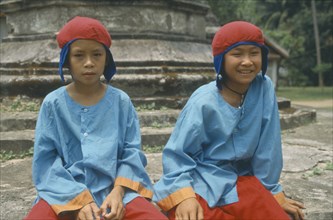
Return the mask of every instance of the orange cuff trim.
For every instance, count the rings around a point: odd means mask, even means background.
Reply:
[[[54,204],[56,205],[51,205],[52,208],[58,216],[61,212],[68,211],[73,211],[81,209],[84,206],[92,202],[94,202],[94,200],[92,196],[89,191],[90,190],[85,190],[73,199],[66,204],[64,205],[60,205]]]
[[[131,189],[137,192],[142,196],[146,198],[147,198],[151,199],[153,196],[153,191],[150,190],[146,188],[141,184],[138,182],[133,181],[133,180],[122,177],[117,177],[115,181],[115,182],[114,186],[118,186],[117,185],[126,187]]]
[[[184,200],[190,198],[196,198],[195,192],[194,191],[192,187],[185,187],[187,188],[183,188],[171,194],[165,198],[161,200],[157,203],[164,211],[167,211],[171,209],[175,206],[177,205]]]
[[[274,197],[281,206],[283,204],[286,203],[286,199],[284,193],[282,192],[275,194]]]

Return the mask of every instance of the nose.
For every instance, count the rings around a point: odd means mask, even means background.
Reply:
[[[94,63],[91,56],[87,56],[84,64],[85,67],[93,67],[94,65]]]
[[[254,63],[253,62],[249,56],[244,56],[242,60],[241,65],[246,66],[250,66]]]

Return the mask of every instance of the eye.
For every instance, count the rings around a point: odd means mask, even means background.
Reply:
[[[260,55],[260,53],[261,51],[256,49],[256,50],[251,51],[250,54],[251,56],[255,56]]]
[[[241,53],[232,53],[231,55],[236,57],[240,57],[241,55]]]
[[[73,55],[73,56],[79,58],[83,56],[84,55],[80,53],[76,53],[74,54]]]
[[[102,56],[102,53],[94,53],[94,56],[98,57]]]

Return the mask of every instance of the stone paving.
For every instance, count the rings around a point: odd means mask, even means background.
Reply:
[[[317,109],[317,121],[313,123],[300,127],[283,131],[282,137],[283,141],[284,165],[281,181],[287,196],[300,201],[304,203],[306,207],[304,211],[306,214],[306,219],[315,220],[325,220],[333,219],[333,172],[332,121],[332,108],[326,108],[322,109]],[[31,158],[24,158],[26,159],[12,160],[1,163],[1,180],[0,184],[1,202],[1,212],[0,219],[22,219],[29,210],[35,197],[35,191],[31,179]],[[155,154],[147,154],[148,162],[147,170],[151,177],[152,181],[158,180],[162,172],[161,161],[161,153]]]

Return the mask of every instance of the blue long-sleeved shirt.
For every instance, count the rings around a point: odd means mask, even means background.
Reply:
[[[134,108],[127,94],[109,85],[104,96],[95,106],[83,106],[75,102],[68,94],[64,86],[47,95],[42,104],[36,126],[33,165],[33,179],[38,195],[36,202],[41,198],[47,201],[57,214],[66,211],[70,211],[79,209],[86,204],[95,201],[99,207],[115,185],[121,185],[129,188],[125,194],[123,201],[125,204],[140,195],[149,198],[153,195],[151,183],[145,169],[146,159],[141,150],[141,142],[139,122]]]
[[[210,207],[220,206],[233,203],[238,201],[236,183],[238,176],[253,175],[257,177],[266,188],[274,194],[280,193],[283,187],[278,183],[282,167],[282,156],[280,126],[278,107],[273,85],[269,77],[264,78],[260,74],[252,81],[242,106],[238,108],[233,107],[224,100],[214,82],[204,85],[194,92],[179,116],[173,132],[163,151],[163,176],[154,186],[154,200],[160,207],[166,211],[172,208],[187,198],[195,197],[195,192],[205,199]]]

